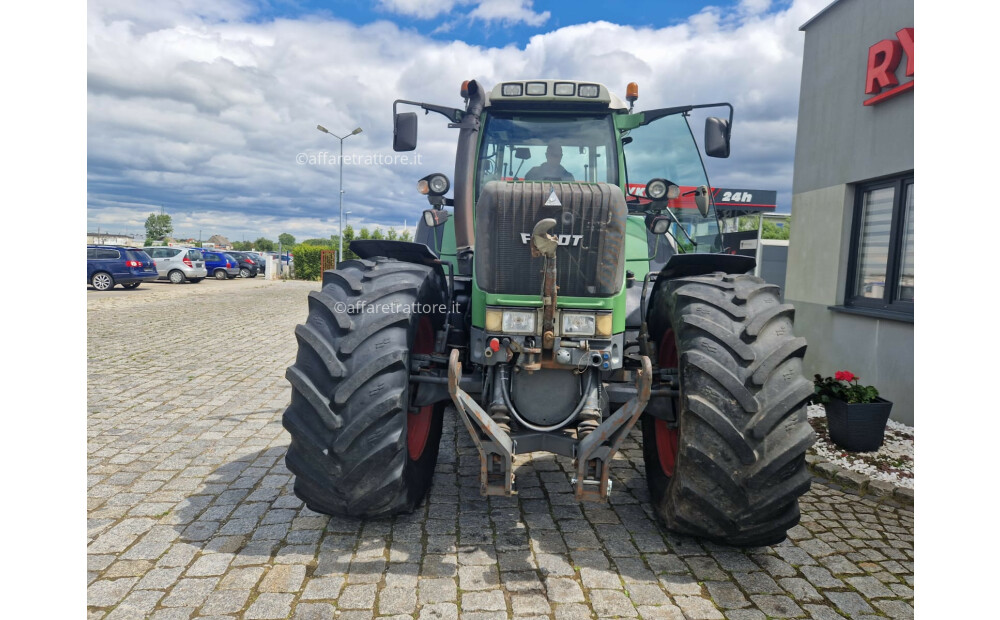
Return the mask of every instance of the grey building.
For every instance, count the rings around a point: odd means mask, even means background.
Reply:
[[[913,234],[914,166],[913,2],[905,0],[836,0],[802,26],[805,36],[794,169],[791,227],[794,232],[789,243],[785,299],[796,306],[796,331],[808,339],[805,372],[830,375],[839,370],[851,370],[894,403],[892,419],[913,424],[914,239]]]

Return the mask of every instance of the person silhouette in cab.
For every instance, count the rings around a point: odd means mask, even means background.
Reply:
[[[539,165],[534,167],[527,172],[525,176],[525,180],[530,181],[575,181],[575,177],[561,165],[562,153],[562,147],[554,143],[548,145],[545,153],[546,161]]]

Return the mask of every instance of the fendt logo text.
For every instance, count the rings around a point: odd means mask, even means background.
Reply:
[[[563,246],[571,246],[575,247],[579,245],[583,235],[577,235],[561,234],[557,236],[558,240],[558,245]],[[531,233],[521,233],[521,239],[524,244],[529,244],[531,237]]]

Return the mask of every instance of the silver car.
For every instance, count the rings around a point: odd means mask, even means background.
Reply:
[[[198,283],[208,276],[201,250],[195,248],[158,246],[144,248],[155,262],[158,275],[158,279],[166,279],[173,283],[178,284],[187,281]]]

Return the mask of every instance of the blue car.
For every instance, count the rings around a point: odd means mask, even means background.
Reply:
[[[158,277],[157,269],[152,258],[143,249],[118,246],[103,246],[87,245],[87,282],[97,290],[102,291],[109,290],[118,284],[127,289],[137,288],[142,282],[154,280]]]
[[[236,258],[226,252],[209,249],[201,249],[205,264],[208,274],[220,280],[231,279],[240,275],[239,263]]]

